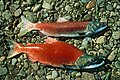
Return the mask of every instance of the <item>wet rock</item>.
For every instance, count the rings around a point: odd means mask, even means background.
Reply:
[[[112,17],[116,16],[116,13],[112,11],[110,13],[110,17]]]
[[[54,79],[58,76],[58,72],[56,71],[52,71],[52,78]]]
[[[27,75],[27,80],[35,80],[34,76],[30,75],[28,77]]]
[[[21,69],[17,75],[20,76],[24,76],[22,77],[26,76],[26,75],[23,69]]]
[[[52,6],[44,0],[42,7],[46,9],[52,9]]]
[[[3,1],[0,1],[0,11],[3,11],[4,9],[4,5]]]
[[[52,76],[50,75],[48,75],[46,76],[47,80],[53,79],[52,78]]]
[[[70,11],[71,9],[69,5],[66,5],[65,8],[66,11]]]
[[[99,44],[101,44],[105,42],[106,38],[105,36],[100,36],[97,40],[96,42]]]
[[[5,60],[5,56],[1,56],[3,57],[0,57],[0,62],[4,61]]]
[[[118,21],[117,22],[117,26],[120,26],[120,20]]]
[[[31,65],[34,70],[38,70],[39,68],[37,64],[38,63],[33,63],[35,64],[31,64]]]
[[[109,10],[113,10],[113,5],[112,7],[111,3],[108,3],[106,7],[108,11]]]
[[[120,61],[115,61],[115,66],[116,68],[120,68]]]
[[[84,3],[87,3],[91,1],[89,0],[80,0]]]
[[[21,9],[17,9],[14,13],[15,16],[17,17],[21,15],[22,11]]]
[[[37,12],[41,7],[41,4],[36,5],[33,9],[33,12]]]
[[[112,37],[115,39],[119,39],[120,37],[120,31],[115,31],[112,33]]]
[[[57,77],[57,78],[54,79],[56,80],[62,80],[62,78],[61,77]]]
[[[82,78],[81,80],[95,80],[94,75],[95,74],[84,72],[83,71]]]
[[[112,61],[114,60],[117,54],[117,49],[116,49],[112,51],[108,57],[109,60]]]
[[[14,57],[12,60],[12,65],[15,65],[17,61],[16,57],[15,59]]]
[[[11,19],[12,15],[10,11],[9,10],[5,10],[2,14],[2,18],[7,20]]]
[[[0,67],[0,76],[7,74],[7,72],[8,72],[6,67]]]
[[[107,22],[107,18],[102,18],[101,17],[100,22]]]

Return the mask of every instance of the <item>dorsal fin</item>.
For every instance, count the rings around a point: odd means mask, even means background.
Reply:
[[[50,37],[47,37],[46,42],[45,40],[45,44],[50,44],[54,42],[58,42],[59,41]]]

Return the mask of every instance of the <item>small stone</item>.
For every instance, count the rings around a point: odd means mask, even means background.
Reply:
[[[84,3],[87,3],[91,1],[89,0],[80,0]]]
[[[5,56],[1,56],[3,57],[0,57],[0,62],[4,61],[5,60]]]
[[[33,12],[37,12],[41,7],[41,4],[36,5],[33,9]]]
[[[36,22],[37,20],[37,16],[32,12],[26,12],[25,14],[27,19],[32,22]]]
[[[40,80],[40,77],[37,75],[35,75],[35,79],[38,80]]]
[[[105,54],[104,50],[103,49],[99,49],[99,51],[101,54]]]
[[[83,72],[82,75],[82,79],[80,80],[95,80],[94,74],[86,72]]]
[[[20,5],[16,4],[11,4],[9,7],[11,12],[14,13],[15,11]]]
[[[0,76],[7,74],[7,72],[8,72],[6,67],[0,67]]]
[[[100,22],[107,22],[107,19],[106,18],[102,18],[101,17]]]
[[[14,13],[15,16],[17,17],[21,15],[22,11],[21,9],[17,9]]]
[[[27,80],[35,80],[34,76],[30,75],[28,77],[27,75]]]
[[[113,10],[113,5],[112,7],[111,3],[108,3],[107,7],[106,5],[107,10]]]
[[[23,77],[27,75],[25,73],[22,68],[17,75],[19,76],[23,76]]]
[[[24,62],[24,68],[28,68],[29,64],[28,66],[28,62]]]
[[[28,4],[32,5],[34,2],[34,0],[27,0]]]
[[[39,68],[37,64],[38,63],[33,63],[35,64],[31,64],[31,65],[34,70],[38,70]]]
[[[120,61],[115,61],[115,66],[116,68],[120,68]]]
[[[62,80],[62,78],[61,77],[57,77],[57,78],[54,79],[56,80]]]
[[[105,36],[100,36],[97,40],[96,42],[99,44],[101,44],[105,42],[106,38]]]
[[[4,5],[3,1],[0,1],[0,11],[3,11],[4,9]]]
[[[12,60],[12,65],[15,65],[17,61],[16,57],[15,59],[14,57]]]
[[[52,78],[55,79],[58,75],[57,71],[52,71]]]
[[[91,9],[91,8],[95,7],[96,3],[96,0],[91,0],[86,6],[87,9]]]
[[[9,10],[5,10],[2,14],[3,19],[9,20],[10,18],[11,20],[12,15],[10,11]]]
[[[44,0],[42,7],[46,9],[52,9],[52,6]]]
[[[80,77],[81,75],[81,73],[79,71],[76,75],[76,77]]]
[[[71,9],[69,5],[66,5],[65,8],[66,11],[70,11]]]
[[[53,79],[52,78],[52,76],[50,75],[48,75],[46,76],[47,80]]]
[[[117,22],[117,26],[120,26],[120,20],[118,21]]]
[[[118,57],[119,62],[120,61],[120,57]]]
[[[117,5],[116,9],[120,9],[120,5]]]
[[[92,16],[90,12],[89,14],[87,14],[82,18],[85,20],[91,20]]]
[[[119,39],[120,37],[120,31],[116,31],[112,33],[112,37],[115,39]]]
[[[116,16],[116,13],[112,11],[110,13],[110,17]]]
[[[116,49],[112,51],[108,57],[109,60],[112,61],[114,60],[117,54],[117,49]]]

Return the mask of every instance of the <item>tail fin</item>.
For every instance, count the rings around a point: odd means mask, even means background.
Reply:
[[[21,16],[21,18],[22,22],[19,23],[17,27],[22,29],[20,29],[20,34],[19,32],[18,36],[22,36],[26,34],[28,32],[32,30],[33,30],[34,26],[34,23],[33,23],[29,21],[23,16]]]
[[[9,40],[6,41],[9,43],[10,51],[8,54],[8,58],[7,56],[8,59],[13,57],[21,53],[20,48],[21,47],[23,46],[13,41]]]

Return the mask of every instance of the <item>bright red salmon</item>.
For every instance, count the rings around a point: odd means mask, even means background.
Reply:
[[[10,43],[11,50],[9,56],[8,54],[8,58],[14,57],[15,56],[21,53],[26,53],[28,57],[30,60],[30,61],[34,62],[39,61],[41,63],[42,63],[46,65],[50,65],[52,66],[59,67],[63,65],[75,65],[76,60],[85,53],[82,52],[82,51],[71,45],[64,42],[58,41],[56,39],[50,38],[49,37],[45,40],[47,41],[43,44],[28,44],[25,46],[22,45],[11,41],[7,41]]]
[[[46,23],[40,23],[42,22],[38,23],[32,23],[26,19],[26,18],[22,16],[21,18],[22,22],[19,23],[18,26],[20,29],[21,27],[20,31],[19,36],[23,36],[24,35],[28,32],[32,30],[38,30],[43,34],[48,36],[61,37],[76,37],[81,36],[77,33],[83,31],[84,31],[89,23],[89,21],[79,22],[75,21],[77,22],[64,21],[64,20],[60,22],[61,21],[57,22],[49,23],[50,22]]]

